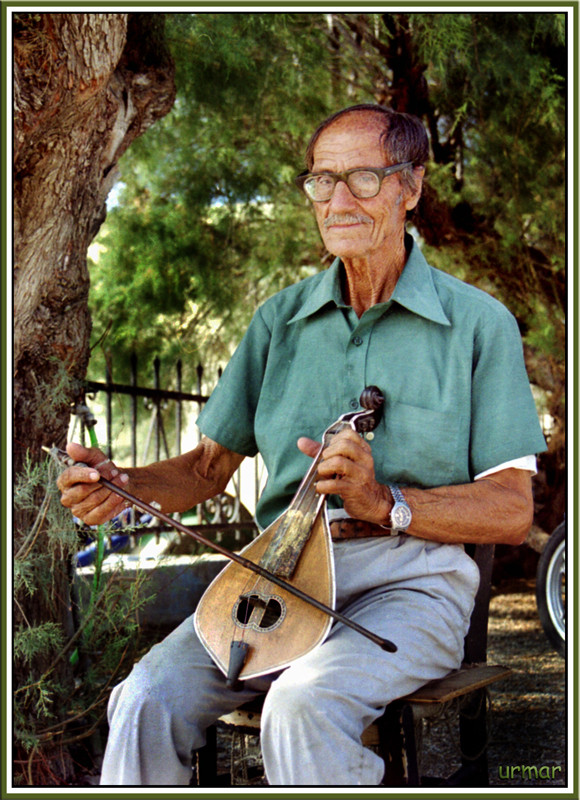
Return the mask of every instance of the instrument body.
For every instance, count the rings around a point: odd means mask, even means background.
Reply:
[[[332,619],[328,614],[304,603],[301,599],[263,577],[255,577],[235,561],[225,567],[209,586],[197,606],[194,622],[199,638],[221,671],[232,680],[253,678],[285,667],[323,642],[331,627]],[[334,609],[335,584],[331,537],[324,505],[317,515],[292,577],[292,585]],[[256,563],[260,563],[284,521],[284,513],[242,551],[244,557]],[[248,646],[247,658],[237,676],[231,676],[230,665],[231,642],[237,639],[245,642]]]
[[[264,577],[255,578],[237,564],[233,563],[226,566],[210,585],[200,600],[195,615],[195,627],[199,637],[216,664],[228,678],[228,684],[234,686],[238,679],[244,680],[282,669],[323,642],[331,627],[331,617],[312,606],[304,603]],[[344,414],[328,427],[323,435],[320,449],[286,511],[271,524],[259,537],[242,551],[245,557],[329,607],[334,608],[335,588],[332,543],[326,510],[325,497],[316,492],[317,469],[323,452],[335,435],[348,428],[364,434],[376,427],[383,400],[382,393],[375,387],[368,387],[360,398],[365,410]]]

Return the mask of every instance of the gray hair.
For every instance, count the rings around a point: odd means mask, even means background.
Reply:
[[[387,107],[376,104],[367,103],[347,107],[331,115],[319,125],[309,141],[306,151],[306,165],[308,170],[312,169],[314,158],[314,149],[320,134],[339,118],[347,114],[359,112],[371,112],[381,116],[383,127],[380,137],[387,158],[391,163],[413,162],[413,166],[408,168],[401,172],[401,178],[407,188],[413,192],[417,189],[413,168],[424,165],[429,155],[429,146],[427,134],[423,125],[419,118],[409,114],[395,111]]]

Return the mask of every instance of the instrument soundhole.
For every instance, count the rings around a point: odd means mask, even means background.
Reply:
[[[282,598],[278,596],[253,593],[240,596],[233,609],[232,615],[236,625],[245,628],[250,628],[259,632],[271,631],[280,625],[286,614],[286,607]]]

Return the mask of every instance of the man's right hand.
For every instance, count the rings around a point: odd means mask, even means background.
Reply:
[[[85,466],[77,465],[67,468],[58,478],[57,485],[61,493],[61,503],[87,525],[98,525],[110,520],[128,506],[128,502],[97,482],[101,476],[118,485],[126,488],[129,480],[128,474],[119,472],[116,466],[98,448],[86,448],[79,444],[69,443],[66,448],[69,456],[77,462],[82,462]]]

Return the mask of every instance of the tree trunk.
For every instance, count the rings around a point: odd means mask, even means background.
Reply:
[[[118,175],[116,164],[123,151],[153,122],[170,110],[174,97],[172,64],[163,45],[159,15],[151,14],[20,14],[15,21],[14,233],[14,400],[15,465],[18,469],[27,450],[35,461],[41,444],[65,443],[71,401],[79,395],[77,381],[84,379],[89,355],[90,320],[87,302],[89,283],[86,261],[87,248],[105,218],[105,200]]]
[[[65,445],[71,406],[82,397],[82,385],[89,357],[91,325],[88,304],[87,248],[106,216],[106,198],[118,176],[117,161],[133,140],[171,109],[174,99],[173,65],[164,42],[163,15],[111,13],[26,13],[14,15],[14,331],[14,468],[17,476],[27,460],[35,464],[41,457],[41,445]],[[39,591],[32,598],[24,591],[16,600],[15,630],[51,620],[66,629],[68,584],[67,569],[55,571],[53,558],[52,586],[48,599]],[[65,747],[55,749],[27,762],[20,778],[33,785],[66,784],[72,775]],[[25,541],[36,512],[20,509],[14,516],[15,548]],[[28,666],[25,677],[15,665],[15,684],[29,683],[41,674],[53,655],[45,654]],[[33,541],[41,548],[54,547],[43,529]],[[66,675],[68,660],[62,661],[58,677],[62,686],[70,682]]]

